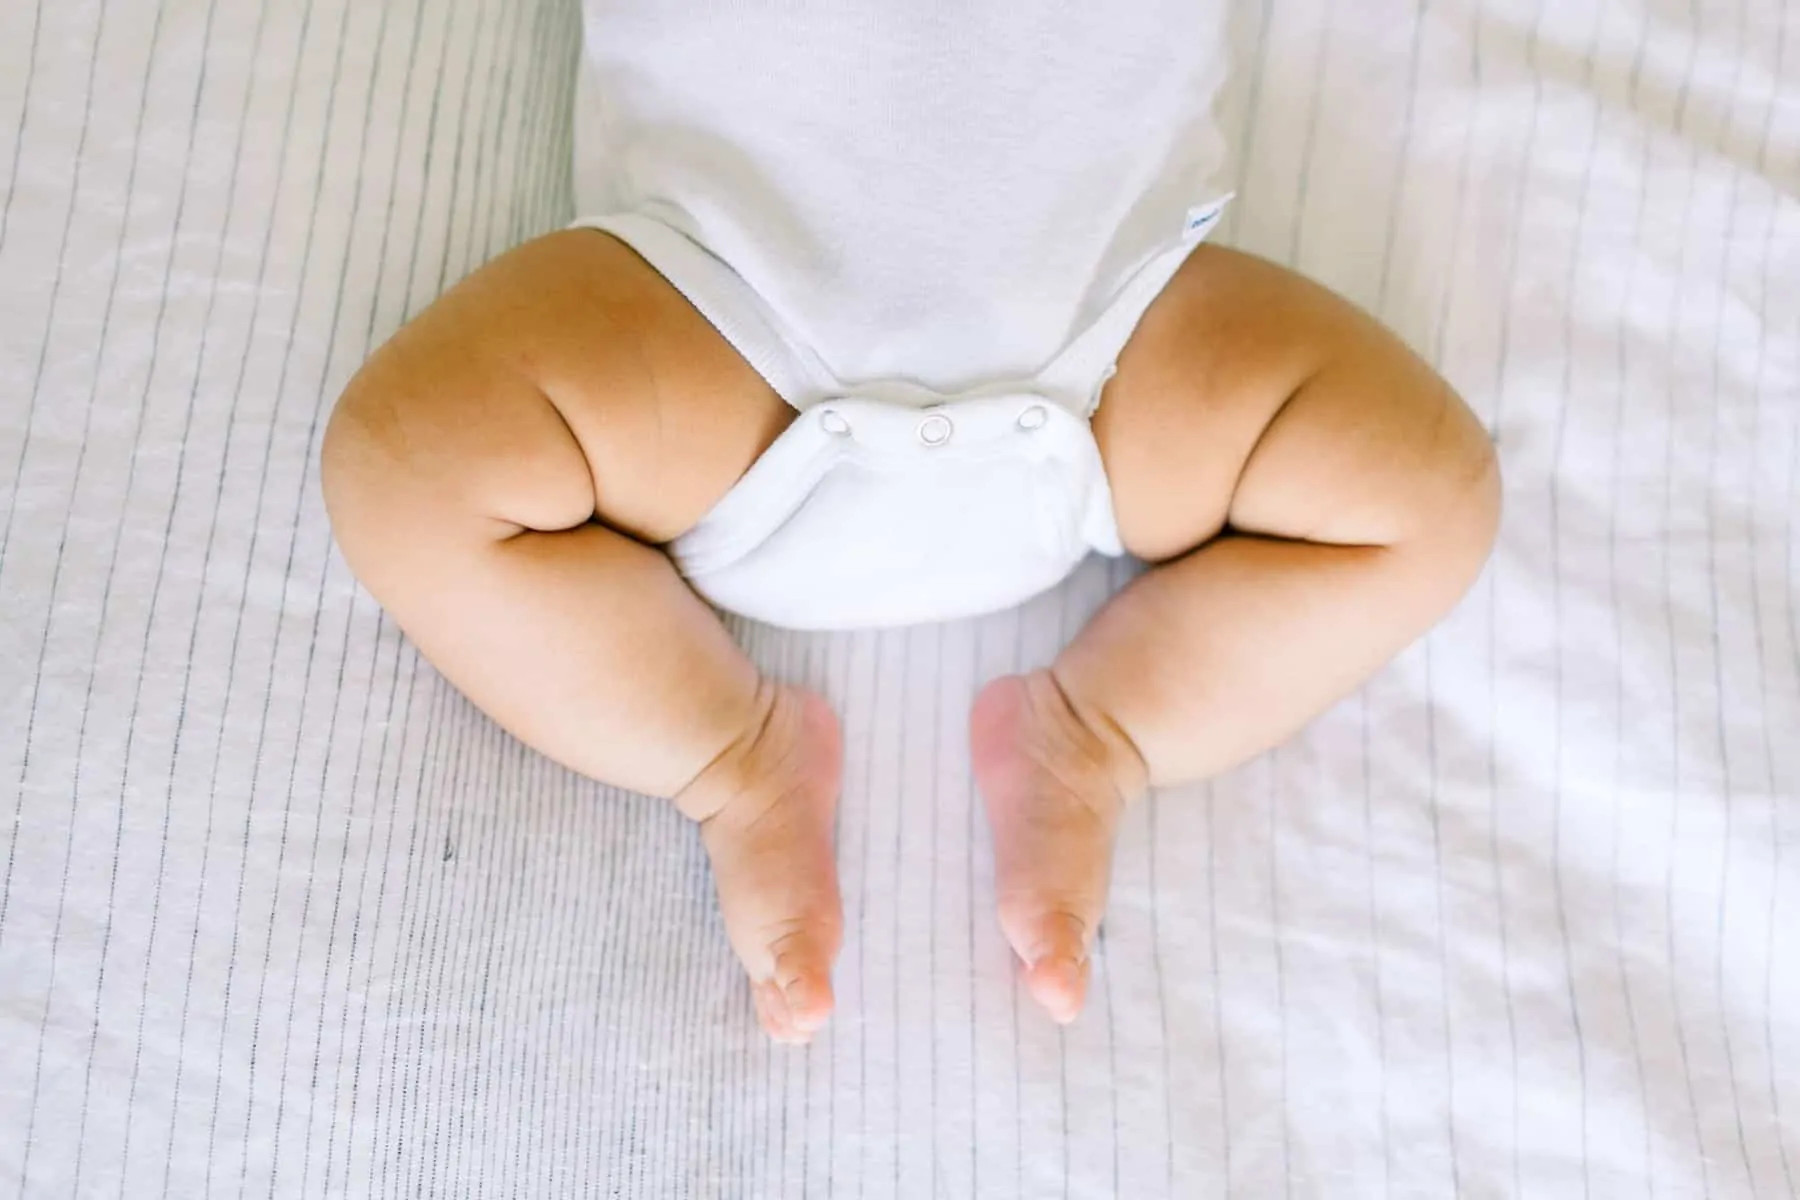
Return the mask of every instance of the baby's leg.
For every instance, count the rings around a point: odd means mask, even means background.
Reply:
[[[1491,547],[1498,518],[1498,478],[1491,446],[1479,423],[1443,381],[1377,324],[1338,298],[1269,263],[1219,248],[1202,247],[1150,310],[1123,354],[1094,422],[1127,549],[1156,565],[1109,604],[1046,672],[995,681],[978,700],[972,721],[976,767],[994,828],[1001,921],[1036,997],[1059,1019],[1072,1019],[1086,994],[1088,944],[1102,915],[1117,811],[1147,787],[1209,778],[1273,746],[1353,688],[1447,612],[1476,576]]]
[[[763,1025],[781,1039],[802,1039],[826,1019],[841,923],[831,836],[840,767],[838,723],[819,698],[765,681],[657,547],[691,527],[792,420],[789,409],[674,289],[621,243],[592,231],[549,235],[503,256],[457,286],[385,345],[350,384],[332,420],[324,448],[324,487],[337,538],[355,572],[438,669],[503,726],[547,755],[598,780],[673,800],[703,827],[729,935],[751,977]]]

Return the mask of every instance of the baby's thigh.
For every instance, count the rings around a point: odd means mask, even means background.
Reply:
[[[1154,563],[1178,557],[1226,531],[1335,544],[1391,545],[1409,538],[1449,502],[1487,505],[1493,474],[1492,446],[1478,422],[1443,380],[1376,321],[1327,290],[1265,260],[1207,245],[1197,250],[1146,314],[1125,350],[1093,420],[1126,549]]]
[[[606,234],[581,229],[541,237],[501,256],[465,279],[412,321],[372,358],[345,394],[337,423],[392,442],[415,470],[454,477],[452,492],[473,518],[529,529],[568,528],[593,518],[648,543],[661,544],[688,530],[731,487],[792,419],[792,411],[681,294],[630,249]]]

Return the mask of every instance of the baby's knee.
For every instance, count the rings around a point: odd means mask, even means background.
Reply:
[[[328,511],[342,542],[372,527],[402,537],[469,536],[490,541],[526,529],[565,529],[584,523],[593,513],[593,486],[585,457],[568,430],[534,386],[467,362],[456,375],[416,363],[404,349],[385,348],[351,381],[333,412],[321,450],[321,480]]]
[[[1408,486],[1402,489],[1403,502],[1410,511],[1404,524],[1410,531],[1393,546],[1417,559],[1422,569],[1443,578],[1444,582],[1459,589],[1471,581],[1485,563],[1497,539],[1502,514],[1503,492],[1499,459],[1491,436],[1465,404],[1444,384],[1443,413],[1410,467]]]

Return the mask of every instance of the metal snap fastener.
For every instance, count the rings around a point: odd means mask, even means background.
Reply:
[[[1017,424],[1022,430],[1031,431],[1042,428],[1048,422],[1048,411],[1043,405],[1032,405],[1024,410],[1018,418]]]
[[[834,410],[827,409],[821,412],[819,419],[820,426],[826,432],[835,436],[846,436],[850,434],[851,427],[847,419],[840,413]]]
[[[954,425],[948,417],[940,413],[934,413],[925,418],[918,427],[918,437],[923,444],[932,447],[942,446],[950,440],[954,431]]]

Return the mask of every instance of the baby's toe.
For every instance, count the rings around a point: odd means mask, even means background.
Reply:
[[[1065,1025],[1075,1020],[1084,1005],[1091,971],[1087,940],[1088,922],[1066,909],[1055,906],[1016,901],[1002,906],[1002,928],[1022,964],[1027,989],[1035,1001],[1057,1022]]]
[[[773,976],[757,987],[768,991],[772,1021],[763,1022],[772,1035],[786,1041],[805,1042],[827,1022],[835,1004],[830,975],[839,939],[828,923],[822,923],[790,933],[769,948],[774,967]]]

